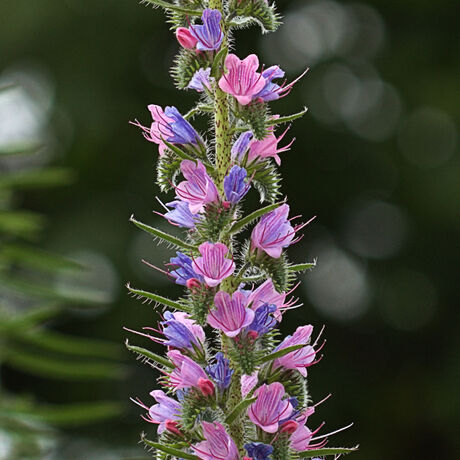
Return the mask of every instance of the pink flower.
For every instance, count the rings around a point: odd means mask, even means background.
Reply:
[[[284,147],[278,148],[278,143],[283,139],[289,128],[288,128],[277,138],[272,129],[267,137],[261,140],[252,139],[249,147],[248,162],[251,162],[257,159],[261,159],[266,158],[273,157],[278,165],[281,165],[281,160],[278,154],[287,151],[289,151],[292,144],[295,140],[295,138],[289,143]]]
[[[243,293],[237,291],[231,296],[227,293],[223,291],[220,291],[215,295],[214,302],[217,308],[209,312],[207,319],[208,323],[213,327],[224,332],[225,335],[229,337],[234,337],[238,335],[242,329],[252,323],[254,316],[254,311],[246,307],[246,298]]]
[[[209,380],[203,368],[190,358],[184,355],[179,350],[172,350],[166,353],[176,368],[170,373],[170,380],[171,384],[175,390],[183,389],[193,387],[201,389],[206,387],[206,384]]]
[[[274,361],[273,368],[283,367],[287,369],[296,369],[305,377],[307,376],[307,372],[306,368],[313,364],[316,354],[314,348],[308,344],[313,330],[313,326],[308,325],[299,327],[292,336],[287,336],[276,348],[277,351],[296,345],[305,344],[306,346],[295,351],[289,353]]]
[[[192,267],[196,273],[203,276],[206,283],[209,287],[214,287],[221,283],[223,280],[232,274],[235,268],[235,263],[231,260],[224,257],[228,253],[228,249],[226,245],[222,243],[218,243],[214,244],[206,241],[199,246],[199,251],[202,256],[193,260]]]
[[[191,446],[196,456],[203,460],[238,460],[239,457],[238,450],[235,443],[227,433],[223,425],[217,422],[211,423],[203,421],[202,425],[205,441],[203,441]]]
[[[259,92],[265,87],[266,81],[258,71],[259,63],[258,57],[254,54],[248,55],[242,62],[235,54],[230,54],[226,57],[225,66],[229,73],[224,74],[219,81],[219,87],[225,92],[234,96],[241,105],[246,105],[252,100],[253,96]]]
[[[280,420],[284,420],[290,416],[293,410],[292,406],[288,399],[283,399],[285,392],[284,386],[280,382],[275,382],[269,385],[264,384],[255,391],[254,395],[258,399],[248,408],[248,415],[252,422],[257,425],[263,430],[269,433],[274,433],[278,430]]]
[[[289,213],[289,205],[283,204],[273,211],[263,216],[253,230],[251,237],[252,247],[261,249],[271,257],[276,258],[280,257],[283,249],[289,246],[294,238],[295,234],[295,230],[291,225],[287,218]]]
[[[247,396],[253,388],[257,385],[258,381],[258,371],[254,371],[254,373],[250,375],[245,375],[247,374],[242,375],[240,380],[241,382],[241,390],[242,396],[243,398]]]
[[[196,214],[202,211],[205,205],[213,202],[217,202],[219,197],[217,189],[214,183],[208,174],[204,165],[198,159],[196,162],[189,160],[183,160],[181,163],[181,170],[186,180],[178,184],[176,188],[176,193],[177,197],[184,201],[189,203],[189,207],[192,214]]]
[[[296,418],[298,425],[297,429],[293,432],[290,438],[291,448],[296,451],[303,451],[307,450],[310,444],[313,434],[313,432],[305,425],[307,418],[307,414],[302,414]]]
[[[198,42],[198,40],[192,33],[188,28],[183,27],[179,27],[176,31],[176,37],[181,46],[187,49],[194,49],[196,45]]]

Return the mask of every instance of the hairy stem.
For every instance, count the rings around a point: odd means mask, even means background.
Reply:
[[[223,180],[228,170],[230,165],[231,137],[231,133],[229,117],[229,104],[227,94],[222,91],[216,83],[214,99],[215,101],[214,111],[215,115],[215,147],[216,159],[217,181],[217,185],[221,193],[223,193]],[[220,10],[224,16],[223,5],[223,0],[210,0],[208,8]],[[225,24],[222,22],[223,25],[224,39],[221,46],[223,48],[227,46],[228,42],[227,32]]]

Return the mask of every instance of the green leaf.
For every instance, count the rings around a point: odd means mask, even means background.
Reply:
[[[45,187],[64,185],[68,184],[73,181],[74,175],[69,169],[55,167],[57,168],[50,168],[25,171],[20,171],[3,175],[0,179],[0,189],[10,188],[21,189]]]
[[[194,246],[185,242],[178,238],[167,233],[136,220],[132,214],[129,220],[135,224],[135,225],[141,229],[157,238],[169,243],[178,248],[196,252],[197,248]]]
[[[113,359],[120,357],[120,347],[116,344],[100,340],[86,338],[67,335],[50,330],[41,330],[28,333],[23,333],[16,338],[21,342],[34,345],[34,347],[39,347],[47,350],[70,355],[94,357]]]
[[[281,16],[276,11],[274,5],[270,6],[263,0],[252,0],[249,2],[242,2],[241,6],[234,11],[236,16],[246,17],[250,18],[261,27],[262,33],[273,32],[281,25]],[[233,21],[240,20],[234,18]]]
[[[1,351],[1,357],[6,364],[26,372],[43,377],[79,381],[83,380],[110,379],[120,378],[123,370],[121,366],[110,363],[102,362],[81,362],[74,359],[70,360],[66,360],[58,358],[45,356],[41,354],[34,354],[27,351],[9,346],[9,350]]]
[[[217,54],[214,58],[213,65],[212,63],[211,71],[210,75],[215,78],[218,78],[220,75],[220,71],[219,73],[220,67],[224,61],[228,51],[228,47],[222,47],[222,48]]]
[[[157,183],[160,188],[162,192],[166,192],[172,189],[176,182],[176,178],[179,174],[180,170],[181,159],[176,156],[173,152],[166,150],[163,155],[158,157],[157,166]]]
[[[230,228],[229,233],[231,235],[239,232],[243,230],[246,226],[250,224],[264,215],[274,210],[285,203],[283,201],[266,206],[255,211],[234,223],[232,227]]]
[[[286,355],[287,354],[295,351],[305,347],[308,344],[301,344],[297,345],[290,346],[267,355],[262,356],[259,360],[260,364],[272,361]]]
[[[188,120],[192,119],[195,115],[204,112],[208,113],[213,111],[213,106],[200,103],[198,103],[198,104],[187,112],[184,116],[185,119]]]
[[[185,306],[180,303],[159,295],[157,295],[147,291],[135,289],[131,287],[128,282],[127,287],[129,291],[139,297],[156,302],[161,304],[178,310],[188,312],[189,310]]]
[[[125,344],[128,349],[129,350],[148,359],[148,360],[152,360],[162,365],[171,369],[175,367],[168,359],[154,353],[146,349],[136,346],[130,345],[126,340]]]
[[[242,412],[250,405],[257,400],[257,397],[255,397],[251,398],[243,399],[228,415],[225,420],[225,423],[229,424],[233,423]]]
[[[312,268],[316,267],[316,261],[315,261],[311,263],[307,263],[291,265],[288,268],[289,271],[294,272],[301,272],[312,269]]]
[[[248,173],[248,177],[253,177],[252,182],[260,195],[260,202],[268,201],[274,203],[278,198],[281,193],[280,189],[281,183],[281,178],[276,168],[270,160],[247,166]]]
[[[34,212],[26,211],[2,211],[0,214],[0,232],[4,232],[11,235],[32,239],[44,226],[44,217]]]
[[[186,453],[181,450],[155,442],[149,440],[142,435],[142,440],[146,445],[177,458],[180,458],[188,460],[199,460],[199,457],[192,454]]]
[[[60,405],[41,405],[29,407],[7,407],[0,411],[0,415],[5,416],[18,415],[41,422],[62,426],[76,426],[90,422],[94,422],[121,415],[122,409],[119,403],[101,401],[103,402],[79,403]]]
[[[0,146],[0,156],[17,155],[21,154],[22,155],[31,154],[36,153],[39,149],[43,147],[43,145],[36,142],[23,142],[21,143],[16,143],[11,145],[5,146]]]
[[[306,458],[321,457],[331,455],[342,455],[350,453],[355,451],[359,448],[356,446],[352,448],[329,448],[315,449],[309,450],[302,452],[298,452],[297,455],[298,458]]]
[[[29,246],[13,244],[4,245],[0,252],[0,260],[4,260],[9,264],[16,263],[39,270],[43,270],[49,272],[60,272],[63,270],[80,270],[84,267],[76,262],[59,255],[33,247]]]
[[[164,139],[162,137],[162,140],[167,147],[180,158],[184,160],[187,160],[196,161],[196,159],[176,146],[170,143]]]
[[[201,16],[203,11],[199,10],[191,9],[183,7],[161,0],[142,0],[146,3],[149,3],[163,8],[167,10],[178,12],[186,15],[193,16]]]
[[[170,72],[175,82],[176,87],[179,89],[185,89],[188,85],[196,72],[201,68],[206,68],[212,65],[210,58],[204,53],[198,54],[192,51],[182,48],[176,57]]]
[[[45,305],[47,306],[38,307],[21,314],[16,313],[13,317],[6,318],[1,315],[0,326],[0,331],[4,334],[13,331],[18,331],[23,334],[27,329],[35,327],[44,321],[56,316],[61,310],[57,305]]]
[[[308,109],[309,108],[303,107],[305,108],[301,111],[297,113],[290,115],[282,117],[280,117],[277,119],[272,119],[267,122],[268,126],[274,126],[274,125],[286,123],[291,122],[297,119],[302,117],[307,113]]]

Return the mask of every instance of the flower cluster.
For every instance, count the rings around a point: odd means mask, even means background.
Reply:
[[[288,310],[299,307],[298,300],[292,296],[299,273],[313,267],[314,263],[293,265],[288,261],[286,250],[301,238],[300,232],[307,223],[295,224],[286,200],[278,201],[280,193],[277,167],[281,164],[280,154],[289,150],[294,140],[282,142],[290,126],[277,133],[277,126],[303,115],[282,116],[271,113],[271,104],[289,93],[298,79],[290,83],[282,82],[284,71],[276,65],[264,69],[254,53],[241,60],[231,52],[229,33],[241,23],[261,23],[276,28],[278,18],[273,6],[264,0],[212,0],[208,2],[183,0],[174,3],[175,35],[181,47],[178,72],[185,81],[183,87],[200,92],[200,102],[184,117],[175,107],[147,106],[153,119],[150,128],[135,122],[147,140],[159,146],[157,181],[163,189],[174,194],[174,199],[163,205],[165,211],[159,214],[171,224],[183,229],[184,237],[175,236],[132,219],[136,226],[176,249],[164,268],[155,267],[184,289],[184,296],[177,300],[127,286],[134,295],[164,306],[157,325],[136,333],[166,347],[166,356],[127,343],[128,347],[163,374],[159,380],[162,389],[150,392],[156,403],[149,405],[136,398],[134,402],[144,409],[143,420],[158,426],[158,442],[142,439],[159,452],[157,458],[219,460],[273,460],[326,455],[327,435],[316,435],[322,425],[312,431],[309,417],[316,411],[306,387],[307,368],[320,361],[320,334],[313,340],[313,325],[301,326],[281,341],[278,328]],[[211,113],[213,122],[212,139],[206,139],[190,123],[191,115]],[[244,216],[244,198],[257,190],[265,205]],[[249,227],[246,242],[238,242],[238,236]],[[348,449],[335,449],[334,454],[346,453]],[[299,455],[312,450],[314,455]],[[202,3],[210,7],[199,10]]]

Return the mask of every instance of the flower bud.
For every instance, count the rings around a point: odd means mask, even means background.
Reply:
[[[280,428],[281,433],[285,433],[290,434],[294,433],[297,429],[299,425],[296,421],[292,420],[288,420],[281,425],[281,430]]]
[[[251,341],[255,341],[258,337],[259,333],[258,335],[257,331],[252,330],[250,331],[249,331],[247,335],[248,337]]]
[[[210,396],[214,394],[215,387],[212,381],[208,379],[200,378],[198,381],[198,386],[204,396],[206,397]]]
[[[186,287],[191,290],[193,290],[201,286],[201,284],[199,280],[195,278],[191,278],[186,281]]]
[[[179,430],[178,426],[179,426],[178,422],[173,420],[166,420],[165,422],[165,426],[166,430],[178,436],[183,436],[183,433]]]
[[[191,33],[188,28],[183,27],[179,27],[176,31],[176,37],[181,46],[187,49],[194,49],[198,41]]]

